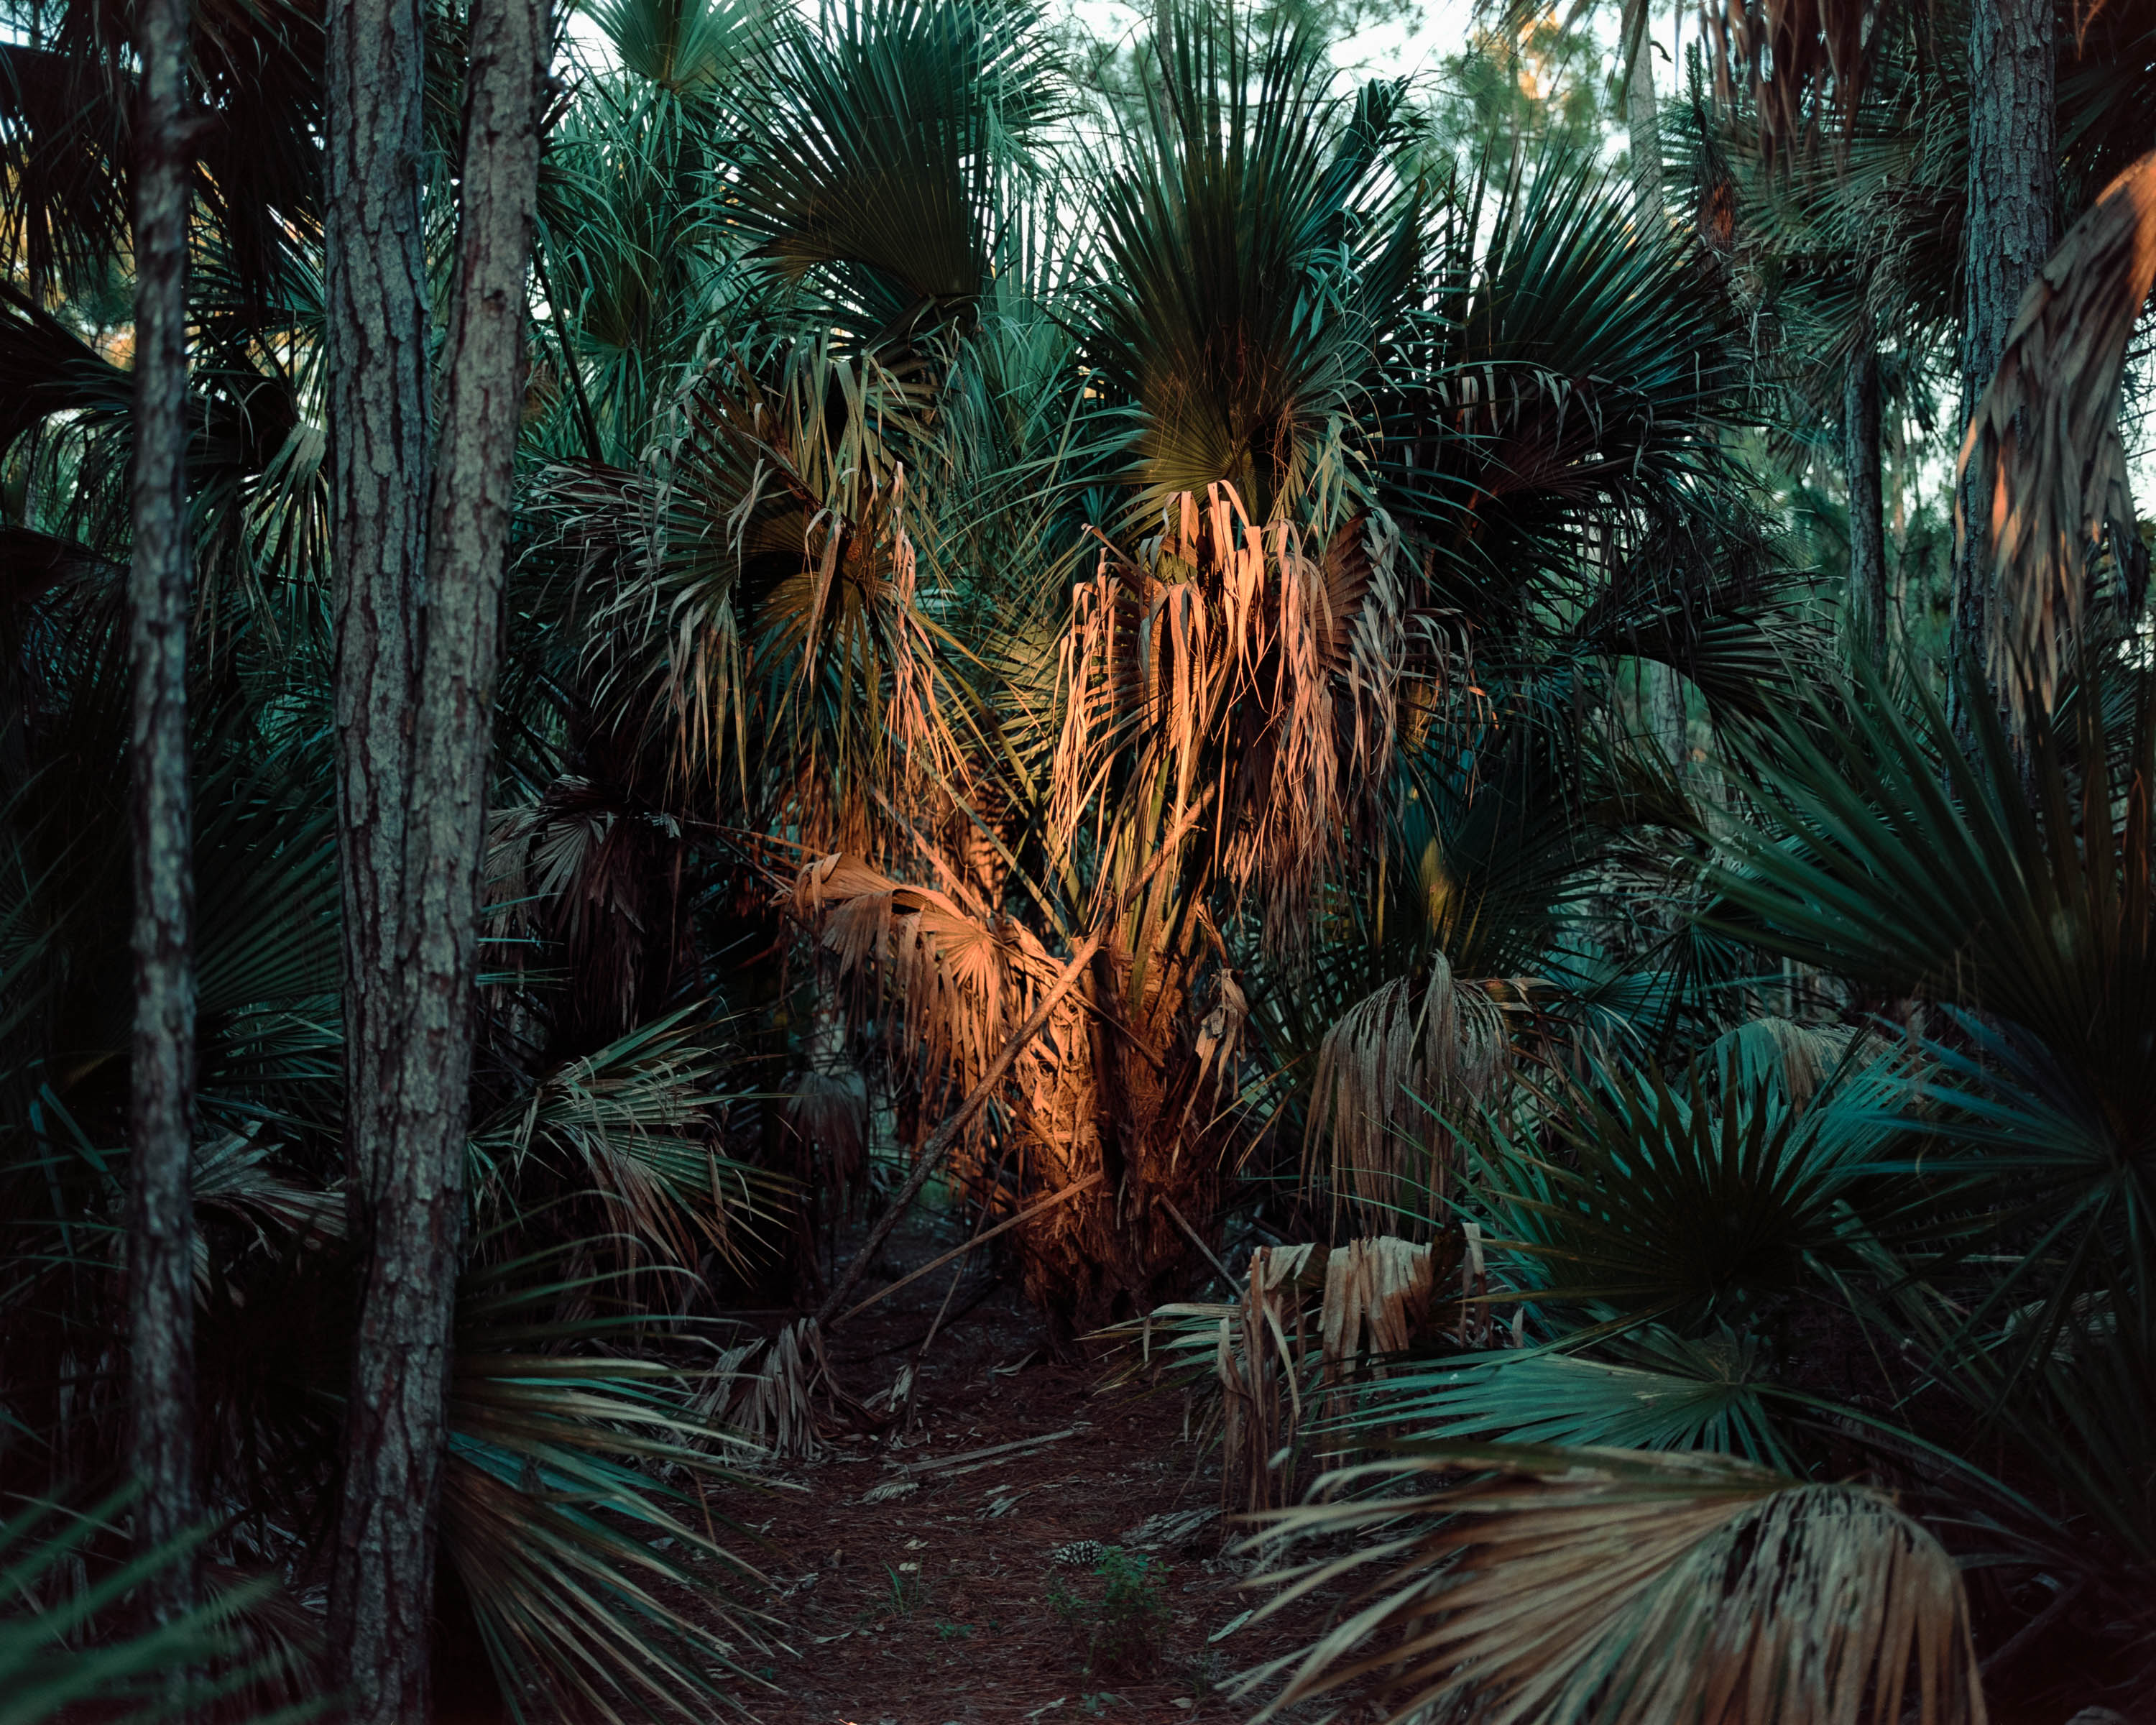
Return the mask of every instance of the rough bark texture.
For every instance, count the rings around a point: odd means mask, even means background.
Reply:
[[[420,201],[424,46],[418,0],[333,0],[328,12],[326,319],[335,600],[339,840],[343,901],[346,1137],[353,1239],[365,1254],[411,1226],[401,1214],[388,1122],[390,1062],[403,996],[397,967],[410,737],[407,724],[424,545],[429,451],[426,286]],[[403,1301],[435,1298],[434,1291],[385,1286],[377,1256],[363,1296],[348,1416],[344,1492],[331,1562],[330,1640],[335,1675],[353,1722],[424,1721],[444,1373],[439,1347],[413,1333]],[[393,1365],[386,1357],[409,1348],[413,1356]]]
[[[1961,424],[1965,429],[1999,362],[2022,295],[2051,251],[2056,238],[2056,156],[2055,126],[2054,13],[2048,0],[1975,0],[1970,24],[1969,183],[1965,229]],[[1953,657],[1990,663],[1993,629],[1989,547],[1981,531],[1969,534],[1956,558],[1952,634]],[[1964,518],[1977,523],[1989,519],[1982,497],[1963,497]]]
[[[382,1142],[388,1086],[382,1066],[398,994],[396,968],[414,640],[424,555],[429,450],[427,286],[420,204],[424,52],[418,0],[332,0],[328,13],[328,193],[326,230],[326,341],[336,629],[335,701],[339,743],[339,829],[345,908],[346,1143],[354,1176],[352,1223],[363,1240],[375,1197],[372,1158]]]
[[[1845,380],[1843,425],[1849,516],[1848,632],[1851,645],[1876,661],[1883,658],[1887,640],[1887,607],[1882,480],[1882,436],[1879,362],[1869,317],[1865,317]]]
[[[187,432],[186,225],[189,197],[185,70],[187,0],[146,0],[135,16],[142,77],[134,168],[136,293],[132,541],[129,584],[133,680],[130,762],[133,855],[133,942],[136,1009],[131,1060],[129,1274],[133,1469],[143,1492],[135,1522],[139,1547],[162,1544],[197,1520],[193,1455],[192,1223],[189,1181],[195,1017],[192,951],[192,895],[186,674],[191,555],[185,470]],[[193,1566],[182,1563],[165,1571],[149,1607],[153,1619],[169,1620],[193,1602]]]
[[[352,1725],[424,1721],[451,1331],[462,1228],[480,865],[511,465],[523,392],[521,346],[547,34],[544,7],[530,0],[478,0],[472,8],[458,268],[449,316],[439,459],[428,462],[427,322],[418,189],[422,57],[419,11],[411,0],[334,0],[331,20],[331,362],[339,634],[340,813],[345,892],[348,1142],[357,1231],[368,1257],[347,1417],[346,1473],[330,1589],[331,1641]]]

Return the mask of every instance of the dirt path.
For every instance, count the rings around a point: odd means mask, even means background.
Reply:
[[[1085,1718],[1140,1722],[1246,1718],[1255,1707],[1230,1706],[1219,1689],[1235,1672],[1289,1645],[1285,1631],[1220,1632],[1256,1601],[1236,1586],[1240,1565],[1219,1557],[1219,1476],[1210,1458],[1184,1440],[1178,1393],[1097,1394],[1098,1370],[1050,1362],[1039,1322],[1009,1290],[995,1291],[947,1326],[921,1371],[915,1437],[843,1443],[824,1461],[789,1466],[777,1476],[804,1489],[773,1492],[756,1504],[767,1569],[781,1585],[794,1657],[778,1654],[770,1674],[783,1692],[749,1702],[767,1725],[1071,1725]],[[951,1282],[939,1271],[884,1302],[833,1338],[832,1355],[845,1387],[857,1396],[883,1390],[912,1353]],[[893,1273],[927,1260],[940,1241],[897,1241],[888,1257]],[[1106,1561],[1123,1574],[1119,1609],[1087,1541],[1116,1549]],[[974,1297],[962,1283],[953,1312]]]

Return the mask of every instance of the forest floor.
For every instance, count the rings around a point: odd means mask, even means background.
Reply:
[[[784,1595],[775,1604],[788,1645],[767,1669],[778,1692],[747,1698],[764,1725],[1061,1725],[1093,1718],[1131,1725],[1248,1719],[1260,1697],[1233,1705],[1222,1691],[1236,1672],[1291,1649],[1306,1616],[1237,1627],[1260,1598],[1238,1584],[1250,1564],[1223,1554],[1218,1455],[1184,1440],[1184,1399],[1177,1389],[1101,1391],[1102,1366],[1056,1362],[1040,1321],[1009,1282],[988,1285],[983,1269],[968,1271],[917,1375],[913,1432],[836,1441],[826,1458],[773,1470],[776,1489],[742,1512],[766,1543],[757,1559]],[[916,1351],[952,1281],[939,1270],[878,1304],[830,1337],[830,1362],[846,1391],[862,1399],[886,1390]],[[895,1236],[865,1287],[873,1291],[947,1247],[926,1229]],[[1119,1605],[1087,1542],[1097,1542],[1124,1578]]]

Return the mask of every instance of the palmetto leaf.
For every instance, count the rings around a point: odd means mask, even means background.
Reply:
[[[730,1098],[718,1083],[723,1057],[711,1045],[710,1028],[690,1006],[636,1028],[605,1048],[549,1071],[472,1137],[477,1190],[498,1201],[526,1158],[576,1172],[604,1194],[621,1225],[691,1268],[701,1257],[700,1239],[731,1255],[740,1250],[734,1231],[770,1218],[784,1178],[721,1153],[716,1138],[716,1110]]]
[[[1455,980],[1442,954],[1432,954],[1426,975],[1395,979],[1353,1007],[1327,1030],[1318,1051],[1304,1153],[1306,1175],[1319,1135],[1330,1142],[1330,1180],[1337,1205],[1350,1198],[1375,1213],[1378,1224],[1400,1230],[1397,1218],[1440,1214],[1450,1180],[1450,1133],[1440,1122],[1481,1107],[1509,1073],[1511,1050],[1501,1009],[1481,987]]]
[[[1675,1077],[1656,1069],[1596,1069],[1587,1080],[1560,1079],[1534,1122],[1557,1153],[1534,1147],[1512,1128],[1492,1119],[1472,1160],[1474,1196],[1489,1216],[1492,1247],[1512,1260],[1514,1284],[1541,1313],[1561,1307],[1614,1327],[1664,1319],[1687,1327],[1716,1317],[1740,1323],[1807,1282],[1814,1255],[1830,1253],[1844,1234],[1845,1206],[1859,1199],[1875,1227],[1884,1226],[1907,1200],[1877,1175],[1893,1127],[1861,1109],[1839,1111],[1818,1096],[1803,1111],[1792,1106],[1773,1073],[1756,1079],[1697,1064]]]
[[[723,95],[721,81],[769,42],[768,18],[755,7],[732,0],[591,0],[583,9],[608,41],[625,70],[675,95],[714,97]]]
[[[2039,719],[2018,762],[1989,701],[1971,703],[1975,746],[1958,747],[1937,701],[1920,695],[1913,718],[1866,691],[1849,699],[1832,727],[1787,721],[1747,749],[1763,826],[1727,832],[1716,885],[1751,918],[1753,939],[1871,986],[1883,999],[1924,1000],[1949,1009],[1947,1035],[1924,1050],[1933,1073],[1922,1087],[1880,1100],[1880,1115],[1963,1147],[1923,1152],[1928,1174],[1970,1183],[1964,1198],[2013,1248],[2013,1266],[1977,1293],[1974,1311],[1987,1322],[2005,1300],[2042,1295],[2049,1316],[2026,1336],[2037,1347],[2075,1300],[2123,1274],[2141,1286],[2156,1209],[2148,1149],[2156,1086],[2144,1044],[2156,1011],[2156,875],[2152,875],[2151,764],[2156,761],[2156,681],[2138,674],[2087,678],[2056,726]]]
[[[1141,490],[1133,514],[1149,519],[1175,494],[1231,484],[1260,524],[1291,511],[1330,523],[1343,498],[1363,501],[1349,446],[1358,392],[1368,386],[1380,339],[1413,293],[1418,209],[1389,193],[1379,169],[1394,136],[1401,97],[1396,87],[1373,83],[1350,102],[1327,98],[1330,67],[1317,36],[1282,25],[1260,43],[1245,39],[1244,24],[1197,9],[1169,7],[1157,49],[1161,89],[1147,85],[1147,128],[1122,159],[1102,163],[1103,270],[1091,295],[1084,352],[1106,388],[1133,416]]]
[[[1772,1385],[1762,1382],[1756,1339],[1724,1328],[1697,1341],[1652,1327],[1609,1345],[1614,1360],[1549,1350],[1510,1350],[1399,1370],[1367,1393],[1351,1424],[1357,1428],[1381,1427],[1404,1440],[1604,1446],[1633,1450],[1717,1451],[1784,1468],[1791,1461],[1769,1412]]]
[[[802,21],[782,33],[765,76],[736,97],[745,123],[737,173],[728,190],[728,211],[788,276],[821,275],[839,314],[858,321],[860,337],[906,336],[970,308],[985,290],[1032,137],[1059,107],[1039,16],[1030,4],[922,3],[922,0],[833,0],[813,28]]]
[[[35,1725],[56,1717],[81,1717],[84,1710],[142,1722],[185,1713],[269,1673],[258,1666],[233,1666],[234,1655],[245,1656],[234,1620],[264,1596],[264,1581],[213,1589],[208,1603],[151,1628],[114,1633],[115,1625],[141,1589],[172,1565],[187,1561],[211,1530],[206,1527],[108,1568],[87,1583],[79,1580],[86,1549],[136,1494],[124,1489],[84,1512],[46,1502],[17,1502],[0,1527],[0,1599],[8,1602],[0,1620],[0,1725]]]
[[[1676,1719],[1711,1725],[1980,1725],[1985,1715],[1960,1578],[1948,1553],[1882,1494],[1856,1486],[1810,1485],[1728,1456],[1602,1449],[1460,1445],[1433,1446],[1329,1476],[1330,1500],[1267,1517],[1266,1539],[1365,1534],[1369,1540],[1346,1556],[1277,1571],[1265,1579],[1287,1589],[1270,1612],[1316,1587],[1372,1577],[1341,1621],[1305,1653],[1251,1675],[1245,1687],[1292,1663],[1294,1675],[1266,1712],[1357,1682],[1381,1693],[1389,1720],[1470,1697],[1487,1725],[1663,1725]]]
[[[761,1590],[762,1577],[719,1543],[706,1491],[736,1483],[712,1452],[748,1454],[746,1445],[701,1425],[690,1413],[693,1374],[627,1351],[649,1322],[634,1315],[575,1320],[557,1316],[565,1297],[589,1295],[605,1278],[553,1279],[561,1255],[550,1253],[468,1272],[460,1297],[449,1406],[452,1435],[443,1490],[444,1548],[469,1594],[502,1686],[520,1713],[551,1694],[610,1722],[633,1716],[699,1722],[731,1696],[715,1679],[744,1676],[737,1655],[761,1643],[767,1620],[737,1600],[740,1589]]]

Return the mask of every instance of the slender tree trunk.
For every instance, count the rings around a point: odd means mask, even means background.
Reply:
[[[339,576],[340,816],[345,860],[347,1115],[357,1230],[367,1256],[346,1438],[346,1477],[331,1575],[331,1639],[352,1725],[394,1725],[427,1718],[434,1554],[456,1280],[459,1266],[486,773],[514,447],[521,417],[526,282],[536,198],[539,105],[548,39],[543,3],[476,0],[471,9],[459,255],[449,323],[438,459],[428,463],[427,311],[418,178],[423,43],[412,0],[334,0],[331,24],[331,369]]]
[[[388,1110],[403,993],[397,963],[410,740],[406,726],[424,555],[429,450],[427,289],[421,208],[424,44],[418,0],[331,0],[327,19],[326,332],[334,569],[339,833],[344,953],[345,1133],[352,1235],[367,1269],[347,1414],[345,1481],[332,1552],[328,1620],[334,1676],[354,1725],[424,1721],[444,1364],[397,1305],[437,1295],[386,1282],[382,1247],[407,1234]],[[391,1385],[383,1384],[385,1357],[407,1347],[412,1354]]]
[[[1865,315],[1845,381],[1843,426],[1849,522],[1848,631],[1851,643],[1876,662],[1884,660],[1887,633],[1885,526],[1882,490],[1882,439],[1879,361],[1869,314]]]
[[[1620,39],[1625,53],[1625,95],[1636,211],[1641,228],[1659,235],[1667,220],[1648,0],[1626,0],[1620,23]],[[1681,772],[1689,762],[1688,726],[1682,679],[1674,667],[1657,662],[1642,663],[1640,688],[1645,726],[1659,757]]]
[[[2001,357],[2020,298],[2055,244],[2056,185],[2054,15],[2050,0],[1974,0],[1970,22],[1969,182],[1964,234],[1964,310],[1961,352],[1961,424],[1965,428]],[[1951,638],[1956,670],[1965,658],[1988,666],[1999,622],[1992,614],[1985,501],[1965,491],[1960,501],[1969,536],[1957,550]],[[1967,725],[1957,691],[1953,708],[1957,731],[1966,736]]]
[[[1625,0],[1620,34],[1626,52],[1625,103],[1630,161],[1641,222],[1659,227],[1665,218],[1663,175],[1656,95],[1652,73],[1653,59],[1648,0]]]
[[[187,0],[146,0],[136,14],[141,81],[134,173],[135,381],[131,554],[129,582],[133,688],[130,750],[136,1013],[131,1069],[129,1276],[133,1469],[143,1493],[135,1519],[138,1549],[164,1543],[194,1523],[192,1227],[190,1183],[195,1010],[192,952],[192,886],[186,686],[191,551],[186,481],[187,362],[186,317],[187,224],[190,189],[186,89]],[[163,1571],[150,1613],[161,1622],[184,1613],[194,1600],[192,1563]]]

